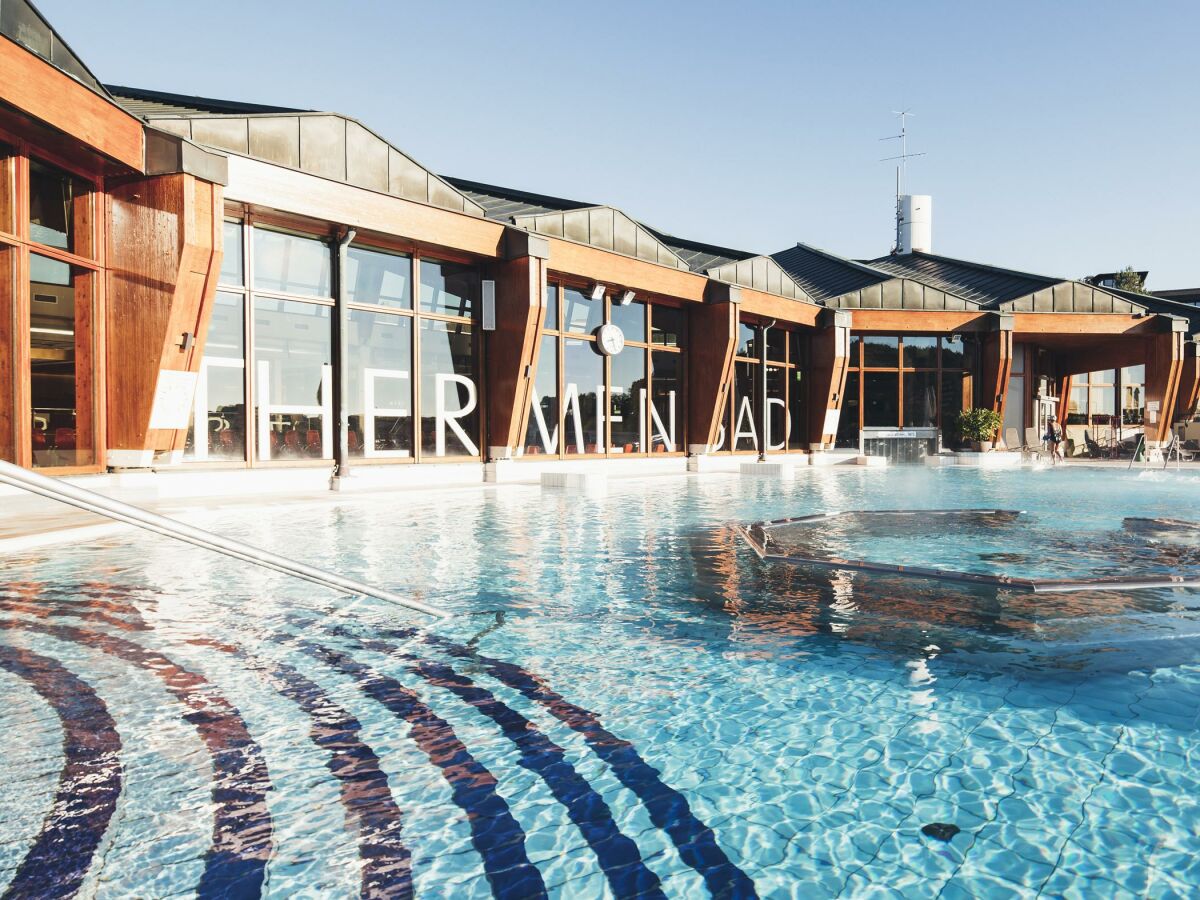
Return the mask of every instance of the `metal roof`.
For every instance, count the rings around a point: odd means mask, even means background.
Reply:
[[[823,301],[890,280],[897,276],[801,243],[797,243],[794,247],[770,255],[804,290],[813,299]]]
[[[570,200],[448,176],[439,176],[482,207],[487,218],[511,222],[515,217],[559,211],[595,207],[599,204]]]
[[[173,116],[246,115],[309,112],[308,110],[240,102],[155,91],[116,85],[104,85],[109,93],[128,111],[140,117]]]
[[[1069,281],[1065,279],[1036,275],[915,251],[913,253],[888,255],[864,262],[869,266],[900,277],[908,277],[990,307]]]
[[[645,227],[686,263],[692,271],[701,272],[722,266],[728,263],[748,259],[758,254],[691,240],[667,234],[642,223]]]
[[[27,0],[1,0],[0,5],[0,33],[20,45],[95,92],[111,100],[101,84],[35,6]]]

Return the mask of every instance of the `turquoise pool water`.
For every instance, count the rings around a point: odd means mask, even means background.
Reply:
[[[1200,480],[1191,474],[1092,471],[988,472],[891,468],[801,472],[794,483],[716,475],[614,482],[603,499],[518,487],[196,513],[188,521],[446,607],[456,618],[435,624],[378,602],[352,599],[140,533],[6,557],[0,616],[0,728],[8,737],[0,763],[0,888],[15,896],[676,897],[1193,896],[1200,881],[1200,597],[1190,590],[1024,595],[766,564],[748,549],[734,525],[833,510],[984,508],[1023,509],[1026,523],[1002,542],[932,526],[874,536],[845,534],[869,551],[961,568],[1024,564],[1051,572],[1193,565],[1187,534],[1132,538],[1121,528],[1124,516],[1192,518]]]

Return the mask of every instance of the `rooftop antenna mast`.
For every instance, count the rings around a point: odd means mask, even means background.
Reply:
[[[901,111],[892,111],[900,120],[900,130],[898,134],[879,139],[882,141],[899,140],[901,152],[898,156],[885,158],[880,161],[896,161],[896,181],[895,214],[896,224],[895,241],[892,253],[899,253],[901,245],[902,211],[901,201],[904,191],[906,175],[906,165],[909,158],[924,156],[925,152],[913,153],[908,153],[907,148],[906,123],[907,118],[914,115],[909,108]]]

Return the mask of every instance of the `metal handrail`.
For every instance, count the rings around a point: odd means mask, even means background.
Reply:
[[[447,617],[448,613],[418,601],[310,566],[244,543],[231,540],[184,523],[96,493],[66,482],[48,477],[0,460],[0,483],[15,487],[124,523],[269,569],[343,592],[368,596],[386,601],[436,617]]]

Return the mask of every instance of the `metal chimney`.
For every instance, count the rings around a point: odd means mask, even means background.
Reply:
[[[899,252],[904,255],[915,251],[932,252],[932,199],[930,195],[915,195],[905,194],[900,199],[900,231]]]

